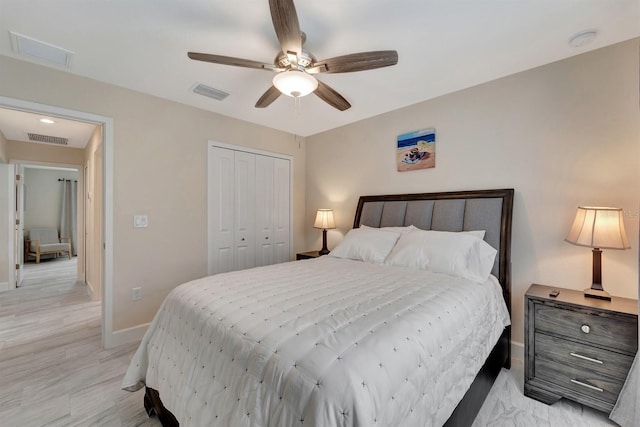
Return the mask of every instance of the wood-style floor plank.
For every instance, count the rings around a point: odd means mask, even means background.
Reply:
[[[76,259],[57,258],[57,260],[43,261],[38,265],[26,263],[23,287],[0,294],[0,425],[28,427],[55,426],[159,426],[158,420],[148,418],[143,408],[143,392],[130,393],[119,389],[122,379],[137,345],[128,345],[104,351],[101,344],[100,302],[91,301],[85,285],[76,282]]]

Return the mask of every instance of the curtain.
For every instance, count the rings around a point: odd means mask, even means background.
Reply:
[[[72,254],[75,256],[77,255],[77,182],[73,180],[65,180],[62,182],[63,186],[60,221],[60,237],[70,237]]]

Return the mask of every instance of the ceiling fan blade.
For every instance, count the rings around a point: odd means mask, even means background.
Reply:
[[[302,36],[296,11],[293,0],[269,0],[270,10],[275,31],[281,46],[282,52],[285,54],[292,52],[296,54],[297,58],[301,58],[302,48]]]
[[[351,107],[350,103],[336,91],[332,88],[324,83],[318,80],[318,86],[314,93],[318,97],[333,107],[341,111],[345,111]]]
[[[256,61],[233,57],[195,52],[188,52],[188,57],[191,59],[201,61],[234,66],[273,71],[285,71],[283,69],[276,67],[272,64],[268,64]]]
[[[368,70],[390,66],[397,64],[398,58],[397,50],[388,50],[386,51],[379,51],[363,52],[335,57],[313,63],[306,70],[309,74],[326,73],[342,73]]]
[[[281,93],[275,86],[271,86],[258,100],[255,105],[256,108],[264,108],[268,106],[276,100],[281,94]]]

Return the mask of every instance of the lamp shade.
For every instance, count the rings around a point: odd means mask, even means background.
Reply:
[[[621,208],[601,207],[578,207],[574,222],[565,240],[566,241],[575,245],[603,249],[629,249],[630,247],[625,231],[623,219],[623,212]]]
[[[295,97],[300,97],[308,95],[316,89],[318,85],[318,81],[312,76],[303,71],[293,69],[276,74],[273,79],[273,84],[279,91],[288,96]]]
[[[336,228],[333,215],[333,211],[330,209],[318,209],[315,220],[314,228],[325,229],[332,229]]]

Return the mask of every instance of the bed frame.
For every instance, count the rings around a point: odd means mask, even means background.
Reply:
[[[485,240],[498,250],[492,273],[499,279],[503,289],[503,297],[510,312],[511,306],[511,262],[510,258],[512,217],[514,190],[510,189],[486,190],[374,196],[363,196],[359,198],[354,221],[354,229],[364,225],[372,227],[403,226],[412,225],[425,230],[454,231],[485,230]],[[507,327],[467,392],[445,424],[448,427],[471,426],[502,366],[510,369],[511,328]],[[157,391],[147,387],[144,399],[144,406],[149,416],[156,415],[164,427],[172,427],[180,425],[173,415],[164,407]]]

